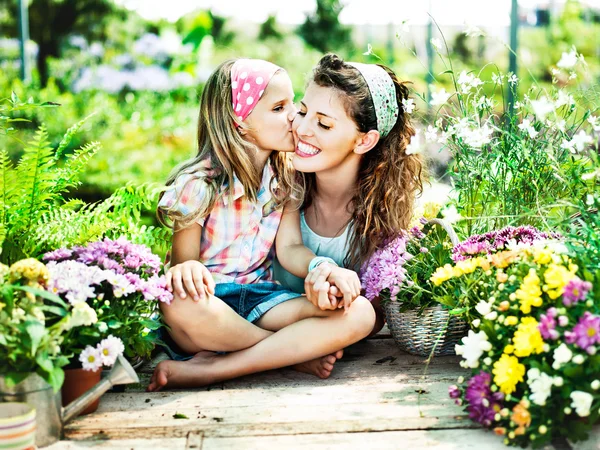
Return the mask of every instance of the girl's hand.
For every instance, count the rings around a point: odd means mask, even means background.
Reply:
[[[360,295],[361,289],[360,281],[356,272],[340,267],[333,266],[328,276],[327,280],[331,286],[336,286],[343,297],[343,306],[346,310],[356,298]]]
[[[197,302],[205,299],[206,295],[210,294],[214,295],[215,283],[210,273],[206,267],[197,260],[189,260],[171,267],[166,274],[166,281],[167,287],[170,292],[175,292],[180,298],[185,299],[187,295],[186,290],[192,296],[193,300]]]
[[[305,280],[304,286],[307,299],[316,306],[322,310],[333,310],[338,308],[339,302],[336,296],[337,289],[328,282],[327,279],[331,273],[331,271],[335,266],[327,263],[323,263],[309,273]]]

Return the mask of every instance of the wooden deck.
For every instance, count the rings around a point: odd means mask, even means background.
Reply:
[[[297,449],[430,449],[506,449],[500,437],[476,427],[448,397],[446,388],[465,372],[458,364],[458,357],[440,357],[434,359],[425,375],[424,359],[401,352],[385,332],[373,338],[357,344],[346,350],[344,357],[336,365],[331,377],[326,381],[287,369],[254,375],[196,390],[178,390],[154,393],[143,392],[150,374],[161,356],[141,369],[142,384],[128,387],[125,393],[105,393],[96,413],[76,419],[65,427],[65,440],[46,448],[53,450],[88,448],[109,449],[265,449],[274,448]],[[590,441],[572,448],[584,450],[600,449],[600,428]],[[188,418],[177,419],[173,417],[177,412]]]

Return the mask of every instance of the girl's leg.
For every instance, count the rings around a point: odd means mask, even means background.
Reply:
[[[283,328],[249,348],[221,356],[204,352],[198,353],[193,359],[184,362],[172,361],[163,361],[157,366],[148,389],[154,391],[166,387],[200,386],[230,379],[249,374],[293,365],[335,352],[365,337],[372,331],[375,321],[375,312],[370,302],[363,297],[358,297],[347,310],[320,311],[321,317],[312,317],[304,319]]]
[[[161,305],[161,310],[165,321],[171,329],[170,334],[173,339],[181,349],[191,354],[197,353],[204,350],[215,351],[236,351],[250,347],[274,333],[261,328],[249,322],[240,316],[224,302],[217,297],[209,296],[205,301],[195,302],[188,298],[182,299],[175,295],[173,301],[170,305]]]

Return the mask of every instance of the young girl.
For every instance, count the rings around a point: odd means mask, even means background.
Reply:
[[[301,213],[301,227],[304,244],[318,255],[333,258],[337,264],[358,271],[375,249],[408,225],[412,216],[415,193],[422,190],[421,175],[421,162],[418,156],[406,154],[405,149],[414,133],[408,114],[403,111],[402,100],[408,99],[408,89],[389,68],[380,65],[347,63],[334,54],[324,55],[315,68],[293,125],[296,147],[293,164],[297,171],[304,172],[306,193]],[[276,278],[285,286],[298,292],[321,288],[332,266],[323,265],[312,272],[304,281],[276,265]],[[374,333],[383,326],[383,315],[376,304],[378,315]]]
[[[314,304],[272,281],[273,244],[276,236],[281,265],[292,273],[303,278],[310,269],[327,260],[316,256],[302,244],[297,211],[290,207],[282,214],[284,204],[300,197],[292,172],[286,163],[285,151],[294,151],[291,123],[295,112],[291,82],[285,70],[265,61],[244,59],[225,62],[209,78],[202,94],[198,132],[198,156],[175,171],[167,183],[170,187],[159,202],[159,216],[173,221],[174,231],[171,266],[166,277],[174,292],[174,299],[171,305],[161,307],[164,319],[170,328],[170,336],[180,352],[195,356],[187,361],[163,361],[157,366],[148,389],[157,390],[166,386],[199,386],[255,372],[307,362],[297,369],[327,377],[340,353],[332,353],[366,336],[372,329],[375,318],[373,307],[360,293],[360,285],[355,273],[332,265],[329,279],[344,293],[346,312],[337,308],[337,303],[328,299],[327,286],[311,298]],[[218,355],[215,351],[227,351],[227,355]]]

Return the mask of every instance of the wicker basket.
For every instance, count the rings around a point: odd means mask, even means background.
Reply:
[[[420,356],[429,356],[435,345],[434,356],[455,355],[454,348],[467,333],[469,327],[466,322],[456,317],[451,317],[448,322],[449,315],[448,311],[440,306],[436,306],[424,309],[420,316],[416,310],[411,310],[401,313],[397,303],[389,301],[383,304],[388,326],[395,342],[403,351]]]
[[[435,346],[434,356],[455,355],[455,345],[467,334],[469,327],[465,321],[455,316],[450,317],[448,310],[439,305],[424,309],[420,316],[417,310],[411,310],[400,313],[398,304],[392,301],[382,303],[388,326],[395,342],[402,350],[415,355],[424,356],[429,356]],[[440,219],[431,219],[429,223],[441,226],[447,233],[454,246],[459,242],[457,235],[448,223]]]

